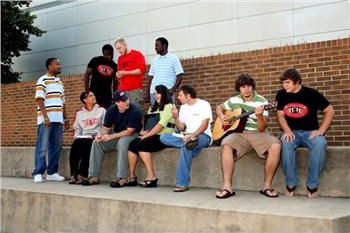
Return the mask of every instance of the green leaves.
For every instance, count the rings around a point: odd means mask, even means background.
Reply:
[[[32,50],[28,47],[30,40],[29,42],[30,35],[40,36],[46,32],[32,25],[36,16],[31,14],[30,12],[22,9],[24,6],[28,7],[31,1],[1,1],[1,77],[1,83],[8,83],[17,82],[20,78],[18,72],[14,72],[11,67],[13,57],[17,57],[20,56],[20,51],[28,51]]]

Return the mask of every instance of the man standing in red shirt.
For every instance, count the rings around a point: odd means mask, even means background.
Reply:
[[[116,74],[119,83],[118,90],[128,92],[130,102],[136,105],[143,114],[144,111],[143,85],[143,77],[146,70],[146,64],[144,55],[140,52],[136,50],[132,49],[128,49],[128,46],[124,38],[118,38],[114,44],[116,49],[120,54],[118,61],[118,71]]]

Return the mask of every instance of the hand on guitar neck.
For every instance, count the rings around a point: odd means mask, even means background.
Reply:
[[[213,140],[215,141],[220,140],[225,136],[230,133],[235,132],[243,132],[244,129],[246,124],[247,118],[251,114],[255,113],[256,109],[257,108],[255,108],[251,110],[246,112],[241,109],[235,109],[231,111],[228,110],[224,111],[223,115],[222,116],[217,118],[214,125],[213,130]],[[260,111],[271,111],[276,110],[276,104],[274,103],[269,103],[271,104],[264,105],[262,110]]]

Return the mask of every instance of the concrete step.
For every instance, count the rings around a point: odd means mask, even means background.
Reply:
[[[216,199],[213,189],[194,188],[184,193],[173,193],[170,187],[162,187],[147,189],[139,187],[126,187],[118,189],[109,188],[108,183],[87,187],[78,185],[69,185],[67,181],[63,182],[46,182],[39,184],[34,184],[32,179],[1,177],[1,232],[104,232],[152,232],[156,233],[179,232],[301,232],[333,233],[349,232],[350,226],[350,199],[322,197],[315,199],[309,199],[304,196],[297,196],[290,198],[282,196],[273,199],[263,196],[256,192],[238,191],[236,196],[223,200]]]
[[[350,147],[329,147],[327,157],[326,165],[320,181],[320,192],[322,196],[341,197],[350,197]],[[222,184],[222,178],[220,156],[220,147],[211,147],[203,150],[199,156],[193,162],[191,177],[191,186],[205,188],[220,188]],[[1,147],[1,176],[14,177],[30,177],[34,166],[34,147]],[[261,189],[263,181],[264,160],[258,159],[255,153],[251,152],[236,163],[233,183],[234,189],[252,191],[257,191]],[[175,183],[176,171],[178,156],[178,149],[170,148],[153,154],[153,159],[155,170],[161,185],[173,186]],[[300,180],[300,184],[296,192],[305,196],[306,192],[305,184],[307,175],[307,167],[308,153],[306,149],[298,149],[297,154],[297,167]],[[115,178],[116,158],[116,153],[106,153],[102,168],[101,180],[106,181],[110,181]],[[69,159],[69,148],[64,148],[60,160],[60,171],[66,178],[70,178]],[[284,192],[285,188],[285,177],[280,167],[275,176],[273,187],[280,192]],[[140,181],[146,176],[143,164],[138,163],[138,175]]]

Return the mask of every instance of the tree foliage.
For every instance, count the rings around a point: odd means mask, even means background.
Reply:
[[[19,78],[20,73],[14,72],[11,66],[13,63],[12,61],[13,57],[17,57],[20,56],[20,51],[28,51],[32,50],[28,47],[30,40],[29,42],[30,35],[41,36],[45,31],[41,30],[37,27],[32,25],[36,16],[31,14],[27,11],[23,10],[23,6],[29,7],[30,1],[1,1],[1,83],[8,83],[19,82],[20,76]]]

